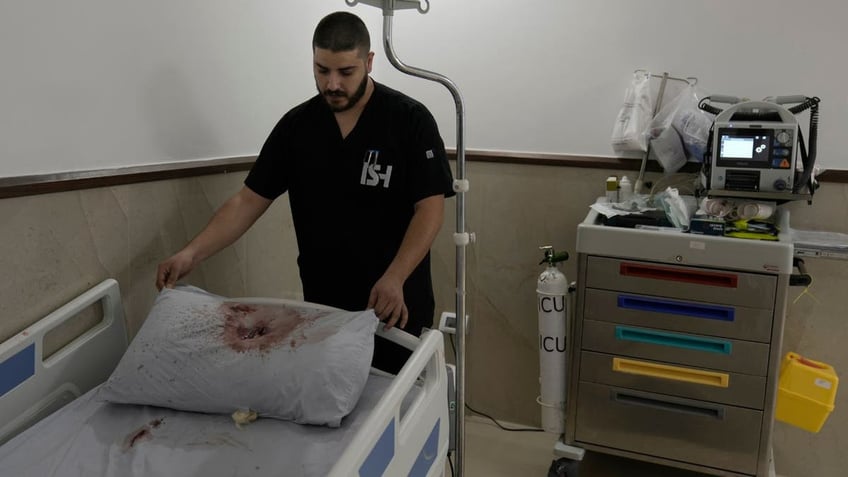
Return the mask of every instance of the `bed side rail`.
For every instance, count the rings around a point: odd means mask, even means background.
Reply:
[[[364,424],[333,468],[329,477],[355,476],[366,477],[386,475],[442,475],[448,447],[449,430],[447,376],[442,332],[432,330],[423,335],[420,339],[399,330],[393,329],[387,332],[379,331],[381,335],[414,350],[412,355],[373,410]],[[420,384],[421,391],[402,415],[401,404],[416,384]]]
[[[0,445],[95,386],[106,380],[127,348],[128,342],[124,315],[118,283],[113,279],[107,279],[20,332],[0,345]],[[43,360],[44,337],[51,330],[71,319],[98,301],[102,302],[103,317],[98,323],[52,354]]]

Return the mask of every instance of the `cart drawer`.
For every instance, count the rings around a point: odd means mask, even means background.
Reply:
[[[771,338],[773,311],[769,309],[754,308],[735,305],[723,305],[685,300],[678,300],[621,292],[586,288],[583,318],[588,319],[646,326],[655,328],[756,341],[768,343]]]
[[[665,362],[761,376],[767,375],[769,348],[767,344],[724,338],[719,338],[688,333],[671,332],[652,328],[631,326],[592,320],[583,320],[582,349],[629,357],[643,358]]]
[[[775,276],[654,263],[593,256],[588,256],[586,287],[596,288],[683,299],[696,299],[700,301],[721,304],[727,304],[769,309],[774,307],[775,291],[777,280]]]
[[[579,380],[584,381],[689,398],[763,410],[766,387],[766,378],[764,377],[681,366],[667,363],[618,357],[613,355],[583,351],[581,355]]]
[[[592,444],[742,473],[756,474],[763,412],[725,405],[638,391],[592,383],[580,382],[577,405],[575,440]]]

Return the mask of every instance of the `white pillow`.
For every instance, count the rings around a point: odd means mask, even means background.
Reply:
[[[355,406],[367,381],[374,347],[374,334],[379,322],[373,311],[350,312],[329,310],[309,303],[287,304],[254,304],[234,302],[193,287],[162,289],[143,325],[107,382],[99,389],[99,399],[112,402],[149,405],[206,413],[231,413],[237,410],[252,410],[263,416],[303,423],[338,427],[343,419]]]

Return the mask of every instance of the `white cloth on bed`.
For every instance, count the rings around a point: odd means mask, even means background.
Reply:
[[[154,407],[105,403],[94,399],[97,387],[0,447],[0,477],[166,477],[200,477],[263,476],[322,477],[326,475],[391,383],[391,378],[371,374],[358,404],[339,428],[304,425],[273,419],[260,419],[238,430],[229,416],[183,412]],[[404,409],[420,391],[417,387],[406,397]]]

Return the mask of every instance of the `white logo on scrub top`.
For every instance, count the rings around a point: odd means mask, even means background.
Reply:
[[[386,166],[385,172],[382,171],[382,165],[378,164],[379,150],[367,150],[363,162],[360,184],[368,186],[378,186],[382,180],[384,188],[388,188],[390,181],[392,169],[391,165]]]

